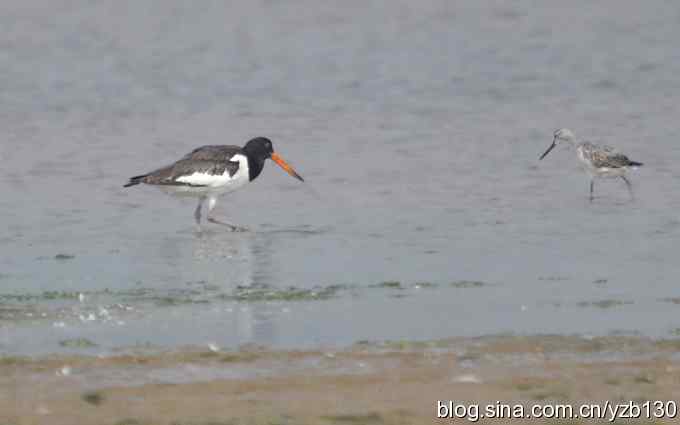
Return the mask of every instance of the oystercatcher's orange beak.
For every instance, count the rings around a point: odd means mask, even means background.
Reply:
[[[271,155],[271,159],[284,170],[289,174],[299,180],[304,182],[304,179],[287,163],[277,154],[276,153],[272,153]]]

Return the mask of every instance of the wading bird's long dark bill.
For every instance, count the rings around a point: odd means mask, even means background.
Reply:
[[[284,170],[289,174],[294,177],[304,182],[304,179],[287,163],[277,154],[276,153],[272,153],[271,155],[271,159]]]
[[[548,154],[556,145],[555,141],[553,140],[552,144],[550,146],[541,156],[539,160],[542,160],[545,156],[549,155]]]

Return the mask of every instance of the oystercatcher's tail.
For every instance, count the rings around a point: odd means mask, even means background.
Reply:
[[[146,175],[142,175],[131,177],[128,182],[122,187],[128,187],[140,184],[143,180],[148,174],[144,174]]]

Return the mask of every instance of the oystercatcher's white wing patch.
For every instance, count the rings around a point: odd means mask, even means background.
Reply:
[[[224,181],[223,175],[216,175],[205,173],[199,172],[195,172],[194,174],[181,176],[176,179],[177,182],[184,183],[194,186],[212,186],[221,182]]]
[[[211,174],[203,172],[196,172],[190,175],[181,176],[176,179],[179,182],[188,184],[194,186],[200,186],[218,189],[221,191],[232,191],[249,182],[249,170],[247,158],[244,155],[236,154],[229,161],[240,163],[237,172],[231,177],[227,169],[221,174]]]

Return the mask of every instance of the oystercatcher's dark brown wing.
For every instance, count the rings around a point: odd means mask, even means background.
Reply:
[[[156,170],[146,174],[132,177],[124,187],[132,186],[140,183],[144,183],[153,185],[202,186],[184,182],[177,179],[199,173],[214,175],[223,175],[227,170],[231,177],[239,170],[239,163],[230,161],[232,157],[237,154],[242,153],[242,149],[238,146],[218,145],[210,145],[197,148],[180,160],[168,166]]]
[[[224,161],[229,161],[235,154],[243,154],[242,148],[238,146],[224,145],[207,145],[195,149],[191,152],[183,157],[184,160],[201,160]]]

